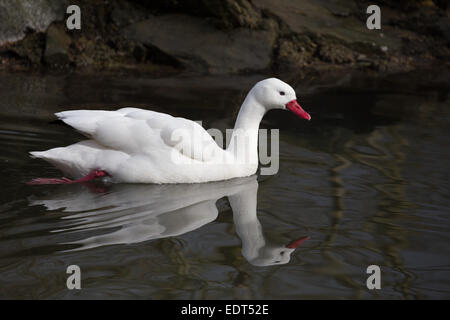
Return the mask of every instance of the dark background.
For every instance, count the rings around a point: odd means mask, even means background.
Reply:
[[[13,70],[44,70],[87,73],[92,72],[137,72],[152,75],[164,75],[182,72],[206,74],[239,74],[251,72],[268,72],[276,75],[286,73],[308,78],[336,71],[361,70],[365,72],[381,74],[408,71],[436,66],[448,67],[450,33],[449,28],[449,11],[445,0],[362,1],[348,0],[190,0],[183,1],[171,0],[91,0],[68,1],[54,0],[0,0],[0,69]],[[81,9],[81,30],[67,30],[65,22],[68,16],[66,9],[69,4],[78,4]],[[366,25],[368,4],[378,4],[381,8],[381,30],[367,30]]]

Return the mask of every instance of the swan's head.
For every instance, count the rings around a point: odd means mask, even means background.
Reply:
[[[260,267],[265,266],[278,265],[287,264],[290,260],[291,254],[296,250],[283,247],[264,246],[266,247],[261,248],[257,257],[249,261],[250,264]]]
[[[277,109],[289,110],[298,116],[304,119],[310,120],[311,118],[309,114],[301,108],[297,101],[297,98],[294,89],[286,83],[276,78],[270,78],[258,82],[251,90],[253,96],[266,110]]]
[[[290,260],[291,255],[295,250],[298,247],[305,241],[310,238],[307,236],[295,240],[291,242],[285,246],[281,246],[267,245],[261,248],[258,253],[257,257],[249,261],[252,265],[257,266],[263,266],[280,265],[288,263]]]

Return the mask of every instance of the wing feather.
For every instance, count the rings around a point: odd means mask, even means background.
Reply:
[[[208,161],[214,156],[214,152],[202,152],[206,150],[212,150],[223,153],[223,149],[219,148],[214,140],[201,125],[191,120],[153,111],[136,108],[123,108],[116,111],[88,110],[76,110],[60,112],[56,114],[58,118],[82,133],[90,137],[103,146],[129,153],[148,153],[175,149],[185,156],[195,160]]]

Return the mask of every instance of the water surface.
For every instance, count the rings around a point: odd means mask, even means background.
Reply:
[[[0,191],[0,298],[41,299],[68,298],[221,299],[309,299],[313,298],[358,299],[386,298],[391,299],[450,298],[449,139],[450,135],[448,86],[426,87],[412,78],[374,80],[348,79],[336,86],[295,85],[302,105],[313,117],[309,123],[283,111],[271,111],[261,125],[265,128],[280,128],[280,168],[278,174],[199,185],[105,185],[27,186],[24,182],[36,177],[59,177],[60,173],[43,161],[30,159],[26,152],[67,145],[83,138],[77,133],[52,119],[52,113],[66,109],[89,108],[113,109],[130,105],[149,108],[202,121],[205,127],[230,128],[240,104],[249,88],[264,76],[147,78],[126,76],[69,76],[2,74],[0,78]],[[72,292],[66,288],[66,267],[74,263],[82,269],[82,290]],[[366,289],[366,268],[374,263],[382,269],[382,290]],[[295,250],[285,248],[293,239],[310,237]]]

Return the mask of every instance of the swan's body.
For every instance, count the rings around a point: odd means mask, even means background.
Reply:
[[[136,108],[125,108],[114,111],[88,110],[65,111],[56,114],[58,118],[90,138],[90,139],[65,147],[56,148],[41,152],[31,152],[32,156],[46,160],[67,174],[75,178],[80,178],[96,170],[106,172],[116,182],[141,183],[194,183],[223,180],[239,177],[250,176],[256,172],[258,165],[258,131],[260,122],[267,111],[274,108],[288,109],[308,120],[310,116],[297,104],[294,90],[287,84],[275,78],[259,81],[248,94],[240,110],[228,148],[222,150],[201,125],[188,119],[173,117],[167,114]]]

